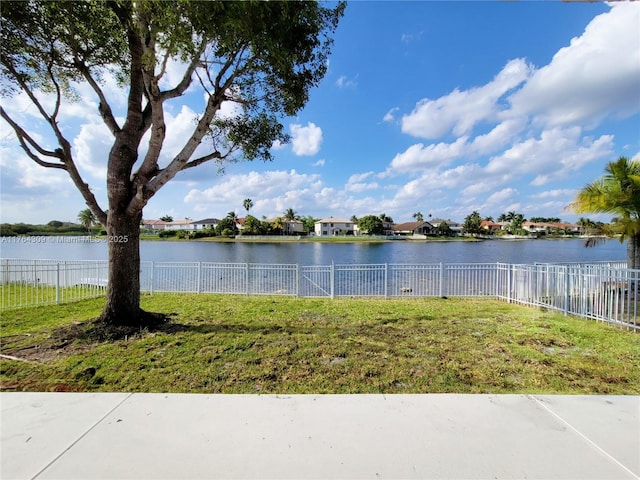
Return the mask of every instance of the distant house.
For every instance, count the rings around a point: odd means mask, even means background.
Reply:
[[[496,222],[485,220],[480,223],[480,228],[490,234],[492,234],[505,229],[507,222]]]
[[[298,235],[304,233],[304,225],[302,221],[295,219],[291,220],[279,217],[282,223],[283,227],[283,235]],[[277,218],[270,218],[265,221],[273,225]]]
[[[141,228],[147,230],[156,231],[160,231],[165,230],[166,224],[167,223],[161,220],[143,220],[143,222]]]
[[[561,223],[554,223],[532,222],[527,221],[523,223],[523,229],[533,233],[542,234],[556,233],[567,234],[576,234],[580,233],[580,228],[577,224]]]
[[[329,217],[315,222],[314,227],[314,231],[317,236],[351,235],[353,235],[354,231],[355,223],[349,220],[339,218]]]
[[[178,230],[193,231],[195,230],[195,226],[192,219],[186,217],[185,219],[168,222],[165,222],[165,230]]]
[[[220,220],[216,218],[208,218],[192,222],[194,227],[194,231],[200,231],[208,229],[213,229],[219,224]]]
[[[562,223],[551,223],[550,226],[553,231],[572,234],[577,234],[581,232],[580,226],[576,224]]]
[[[542,234],[547,234],[550,230],[550,224],[546,223],[538,222],[532,222],[526,221],[522,223],[522,228],[527,231],[533,233]]]
[[[415,221],[413,222],[407,222],[393,225],[393,231],[395,235],[412,235],[416,234],[423,235],[431,235],[436,233],[437,229],[429,222],[419,222]]]
[[[394,234],[393,227],[394,224],[392,222],[384,221],[385,220],[382,221],[383,227],[383,234],[386,235],[392,235]]]
[[[292,220],[284,219],[284,228],[285,234],[289,235],[293,235],[300,234],[304,232],[304,225],[302,221],[296,219]]]
[[[430,223],[437,228],[444,222],[448,226],[450,230],[452,235],[457,236],[462,235],[463,231],[463,225],[459,223],[453,221],[449,219],[446,220],[438,218],[430,220]]]

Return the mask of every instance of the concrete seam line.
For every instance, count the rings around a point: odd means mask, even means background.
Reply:
[[[57,461],[67,452],[72,448],[79,442],[90,432],[96,427],[106,418],[110,415],[117,409],[134,394],[129,392],[129,394],[100,418],[91,426],[74,441],[52,460],[44,467],[31,478],[31,480],[35,480],[43,473],[52,465]]]
[[[606,451],[592,440],[546,405],[540,400],[534,396],[530,397],[546,411],[580,437],[586,442],[630,475],[635,479],[640,480],[640,476],[639,476]]]

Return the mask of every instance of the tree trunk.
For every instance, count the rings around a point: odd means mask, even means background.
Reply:
[[[640,270],[640,233],[636,233],[628,238],[627,243],[627,267],[631,269],[636,269]]]
[[[109,156],[107,175],[107,190],[109,205],[106,225],[108,241],[108,275],[107,298],[100,320],[110,325],[135,326],[142,324],[142,312],[140,308],[140,262],[139,241],[142,210],[129,211],[128,208],[136,192],[131,180],[131,169],[137,158],[137,147],[139,143],[139,136],[123,131],[116,139]]]
[[[109,211],[107,226],[109,267],[106,304],[100,318],[104,322],[113,325],[121,325],[132,326],[141,324],[142,312],[140,308],[140,263],[139,242],[141,213],[132,218],[126,214],[114,215]]]

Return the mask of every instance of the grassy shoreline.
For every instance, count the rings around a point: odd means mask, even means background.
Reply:
[[[484,241],[484,239],[469,237],[453,237],[418,239],[403,238],[401,239],[390,239],[373,237],[354,237],[350,236],[340,237],[281,237],[275,236],[268,238],[251,238],[207,237],[192,239],[178,239],[174,237],[163,238],[153,235],[141,235],[140,240],[145,241],[195,242],[208,242],[231,243],[237,242],[244,243],[378,243],[401,242],[414,242],[418,243],[423,242],[429,243],[430,242],[477,242]]]
[[[80,329],[101,311],[102,298],[57,306],[26,308],[2,313],[0,336],[2,354],[23,360],[0,359],[0,385],[3,391],[96,391],[223,393],[487,393],[640,394],[640,335],[596,322],[486,299],[311,299],[217,295],[161,294],[142,298],[145,310],[171,313],[171,322],[159,332],[142,331],[128,339],[109,342],[71,340],[56,330],[61,327]]]

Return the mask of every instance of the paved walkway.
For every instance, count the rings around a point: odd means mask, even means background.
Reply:
[[[640,396],[460,395],[198,395],[140,394],[1,393],[1,479],[84,479],[347,478],[609,479],[640,479]]]

